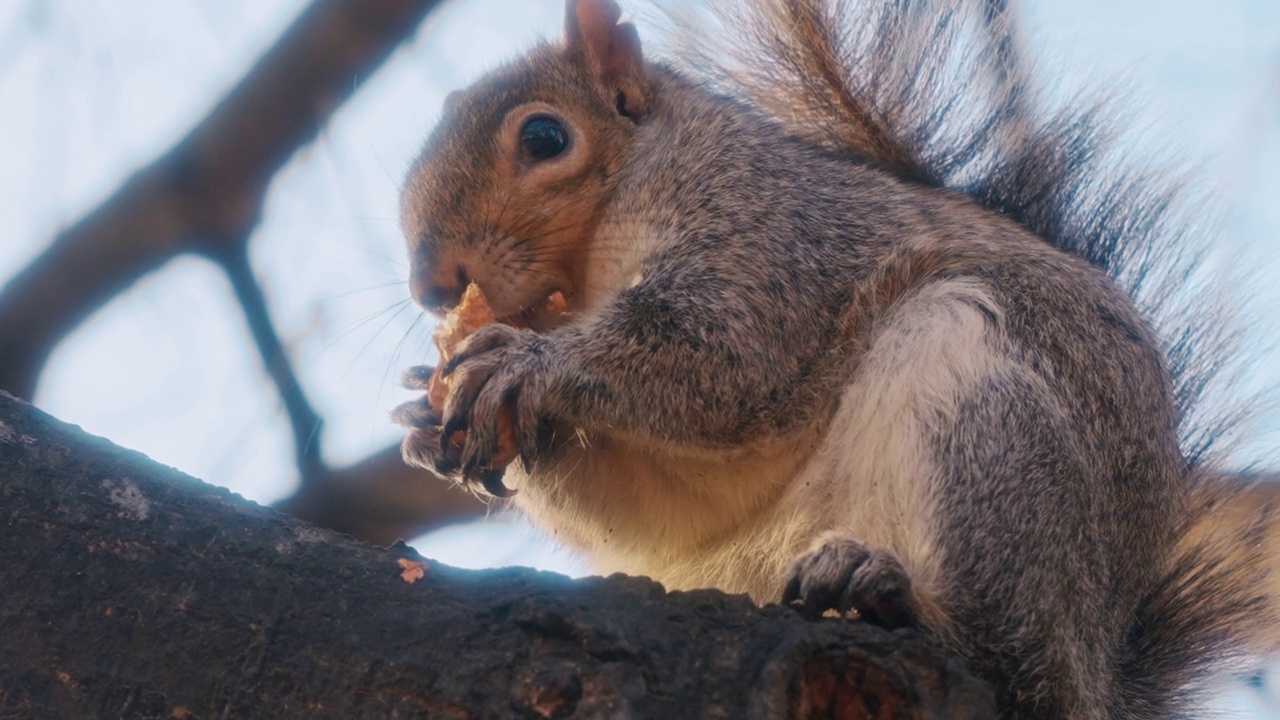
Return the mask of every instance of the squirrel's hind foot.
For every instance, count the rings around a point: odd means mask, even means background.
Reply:
[[[847,615],[853,609],[862,620],[890,629],[918,626],[919,604],[906,570],[897,558],[888,551],[868,548],[860,542],[847,536],[833,535],[826,537],[793,563],[782,599],[784,604],[799,602],[805,611],[815,617],[830,609]]]

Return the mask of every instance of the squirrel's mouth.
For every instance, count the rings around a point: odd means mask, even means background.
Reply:
[[[521,329],[528,329],[537,332],[543,332],[563,324],[571,315],[567,295],[559,289],[552,289],[541,301],[532,303],[517,311],[496,318],[497,322]]]

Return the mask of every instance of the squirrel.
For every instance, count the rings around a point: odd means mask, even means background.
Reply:
[[[1191,713],[1218,672],[1240,669],[1272,625],[1263,558],[1247,536],[1226,552],[1196,526],[1219,497],[1212,454],[1191,425],[1197,396],[1214,364],[1215,320],[1174,300],[1195,259],[1182,250],[1176,188],[1108,162],[1106,113],[1098,107],[1050,113],[1035,106],[1034,83],[1017,63],[1003,2],[927,0],[849,5],[839,0],[746,0],[679,17],[677,41],[657,60],[642,52],[639,34],[612,0],[567,0],[564,41],[543,44],[446,99],[444,114],[408,175],[401,205],[415,300],[435,314],[451,310],[471,283],[481,288],[497,320],[468,337],[440,372],[452,380],[442,408],[420,399],[399,407],[405,461],[515,505],[553,537],[605,570],[650,576],[672,589],[714,587],[818,614],[833,610],[890,628],[915,627],[960,655],[994,688],[1002,718],[1165,718]],[[494,459],[506,431],[519,457],[506,468]],[[543,301],[562,293],[568,312],[546,313]]]

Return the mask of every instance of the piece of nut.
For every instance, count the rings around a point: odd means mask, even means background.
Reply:
[[[494,314],[478,285],[472,283],[467,286],[459,303],[439,324],[433,334],[433,339],[440,356],[440,361],[428,384],[427,394],[430,404],[437,409],[442,408],[449,392],[449,380],[441,376],[442,368],[452,358],[457,347],[464,340],[479,329],[496,321]]]

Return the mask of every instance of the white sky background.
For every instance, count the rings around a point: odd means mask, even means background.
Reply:
[[[325,419],[326,461],[344,465],[398,440],[399,431],[386,420],[388,410],[409,395],[395,386],[401,368],[427,360],[429,327],[404,305],[407,264],[396,220],[398,184],[446,95],[539,36],[559,33],[561,0],[461,0],[446,6],[341,110],[320,141],[297,156],[274,183],[251,256],[311,400]],[[176,141],[205,113],[303,6],[301,0],[0,0],[0,259],[0,283],[20,269],[55,233],[107,196],[126,175]],[[1150,146],[1195,163],[1205,186],[1216,190],[1226,244],[1263,278],[1254,312],[1273,326],[1262,337],[1280,343],[1280,175],[1280,3],[1276,0],[1027,0],[1024,20],[1042,69],[1061,75],[1066,89],[1108,83],[1145,128]],[[289,431],[226,281],[210,263],[182,258],[152,275],[98,313],[60,347],[46,371],[36,400],[47,412],[264,504],[289,494],[295,481]],[[517,562],[561,569],[576,567],[564,553],[551,553],[521,527],[504,522],[503,529],[457,529],[418,544],[429,554],[462,566]],[[1263,367],[1280,369],[1280,352],[1271,349]],[[1264,429],[1280,436],[1280,419],[1272,416]]]

